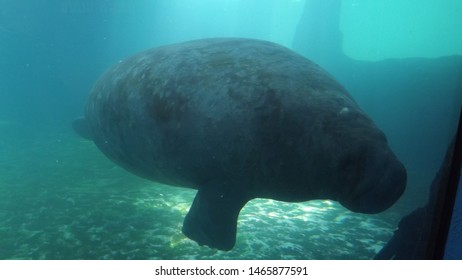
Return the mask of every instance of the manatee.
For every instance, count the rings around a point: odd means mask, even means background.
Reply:
[[[185,218],[182,230],[185,235],[199,244],[222,250],[230,250],[235,246],[238,215],[246,203],[256,197],[289,202],[300,202],[318,199],[328,199],[336,201],[351,211],[363,213],[380,213],[395,203],[404,191],[406,183],[406,170],[389,147],[385,135],[358,106],[346,90],[318,65],[286,48],[277,44],[260,40],[232,38],[210,38],[163,46],[144,51],[117,63],[104,73],[94,85],[85,110],[85,116],[74,121],[74,128],[84,137],[92,140],[107,157],[130,172],[150,180],[169,185],[197,189],[197,194]]]

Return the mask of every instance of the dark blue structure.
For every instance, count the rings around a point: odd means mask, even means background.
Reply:
[[[462,259],[462,181],[459,181],[457,194],[456,199],[453,210],[452,218],[447,241],[446,246],[444,258],[447,259],[458,259],[458,260]]]

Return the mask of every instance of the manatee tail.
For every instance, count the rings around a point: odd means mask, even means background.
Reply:
[[[91,133],[91,128],[87,120],[83,117],[79,117],[72,122],[72,126],[75,132],[80,136],[88,140],[93,140],[92,131]]]

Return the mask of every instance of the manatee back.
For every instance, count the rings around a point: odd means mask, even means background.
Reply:
[[[341,86],[317,65],[285,48],[270,42],[244,39],[208,39],[151,49],[116,64],[101,77],[94,87],[86,112],[87,118],[91,120],[93,139],[102,151],[110,158],[135,173],[156,181],[192,186],[208,181],[211,174],[231,180],[253,176],[245,173],[265,169],[264,165],[273,158],[291,165],[292,156],[287,153],[286,142],[291,142],[295,145],[307,145],[309,128],[330,111],[340,111],[345,105],[356,109],[356,104]],[[325,109],[334,103],[337,108]],[[266,177],[265,170],[259,177]]]

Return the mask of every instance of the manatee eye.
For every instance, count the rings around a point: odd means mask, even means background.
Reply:
[[[349,113],[350,111],[349,107],[343,107],[338,113],[338,115],[345,115]]]

